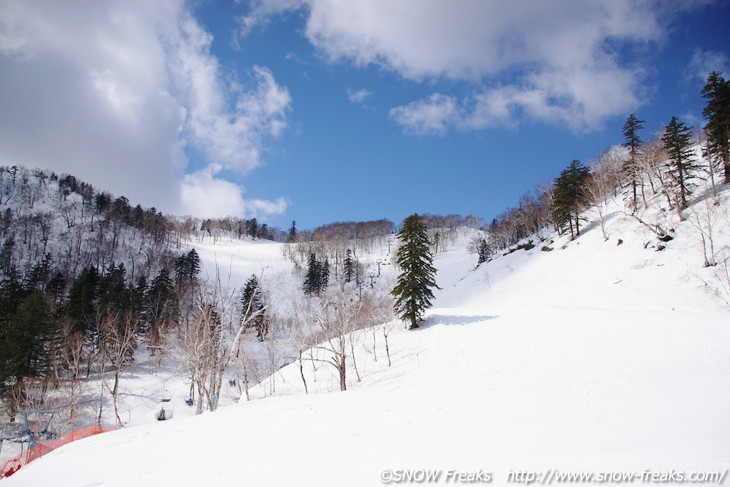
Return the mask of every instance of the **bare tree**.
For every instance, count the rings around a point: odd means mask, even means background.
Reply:
[[[605,241],[609,238],[606,228],[606,220],[608,204],[611,199],[615,189],[619,183],[617,176],[618,172],[615,168],[620,167],[621,159],[619,155],[612,151],[605,151],[591,169],[591,174],[584,187],[584,192],[599,214],[599,220],[602,233]]]
[[[392,365],[389,343],[388,339],[389,335],[393,328],[395,321],[394,322],[393,303],[390,294],[378,291],[364,295],[362,301],[362,310],[361,315],[367,319],[367,324],[364,326],[370,326],[373,338],[373,352],[377,362],[376,345],[376,331],[380,331],[383,336],[385,349],[388,362],[388,367]]]
[[[647,175],[653,193],[662,192],[666,198],[670,209],[673,208],[673,205],[666,181],[667,178],[664,172],[664,164],[668,157],[666,150],[663,144],[659,138],[655,137],[643,144],[637,158],[637,162],[641,171]],[[654,185],[654,177],[659,182],[658,187]]]
[[[288,317],[283,324],[288,331],[288,343],[296,352],[296,359],[298,366],[305,393],[307,395],[309,390],[304,367],[304,361],[310,361],[316,375],[316,370],[312,347],[316,344],[313,339],[310,330],[306,329],[309,321],[314,321],[313,314],[311,310],[311,301],[305,305],[299,301],[294,304],[294,315],[300,318]],[[305,353],[309,353],[309,357],[305,357]]]
[[[702,205],[696,204],[689,207],[690,217],[688,220],[693,227],[697,230],[703,249],[704,267],[709,267],[717,265],[715,257],[716,254],[714,244],[714,231],[716,226],[717,212],[717,208],[714,198],[705,198]]]
[[[61,357],[66,367],[72,374],[73,379],[80,377],[80,369],[84,356],[85,338],[81,331],[76,330],[76,326],[73,320],[67,316],[60,317],[60,337],[61,341],[60,345],[61,353]]]
[[[141,324],[137,316],[131,312],[127,312],[112,308],[108,308],[99,313],[100,348],[101,360],[104,363],[108,362],[112,368],[114,380],[112,387],[107,386],[112,396],[117,426],[123,426],[118,409],[118,395],[122,370],[130,361],[137,344],[137,336],[141,328]]]
[[[710,177],[713,196],[717,197],[718,194],[715,181],[715,173],[718,169],[718,165],[722,161],[721,157],[717,157],[717,154],[713,153],[713,148],[711,142],[710,144],[709,135],[706,127],[699,135],[699,139],[698,141],[701,147],[703,156],[707,161],[708,165],[706,170]]]
[[[210,411],[217,409],[223,377],[234,353],[241,350],[240,341],[245,330],[250,327],[250,322],[266,311],[266,306],[252,313],[250,309],[243,313],[230,345],[226,343],[224,335],[226,328],[232,327],[234,304],[234,293],[222,285],[218,271],[214,282],[200,287],[195,298],[195,305],[191,315],[187,317],[180,331],[180,343],[182,352],[191,374],[191,379],[198,391],[197,414],[202,413],[204,397]],[[248,382],[246,376],[246,386],[248,395]],[[245,366],[245,349],[244,351],[244,368]]]
[[[312,317],[319,328],[318,340],[319,344],[313,347],[325,353],[325,358],[321,359],[313,357],[310,359],[331,364],[338,372],[340,390],[344,392],[347,388],[347,362],[352,350],[348,345],[352,338],[351,334],[356,328],[356,317],[360,310],[361,302],[353,296],[345,294],[339,294],[335,299],[323,300],[313,304],[311,308]]]

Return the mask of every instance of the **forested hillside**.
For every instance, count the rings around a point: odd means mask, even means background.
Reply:
[[[214,239],[226,235],[252,239],[282,238],[283,232],[252,221],[235,218],[211,220],[165,216],[153,208],[134,206],[123,196],[116,197],[70,175],[11,166],[0,168],[0,355],[0,391],[5,412],[11,415],[16,409],[34,406],[43,399],[27,397],[26,382],[45,389],[61,380],[77,379],[110,367],[118,373],[132,358],[135,350],[143,341],[152,353],[161,346],[164,333],[180,321],[179,302],[190,294],[200,268],[198,254],[185,245],[193,240],[208,237]]]

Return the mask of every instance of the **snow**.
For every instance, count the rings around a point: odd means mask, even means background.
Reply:
[[[702,268],[702,250],[689,221],[674,223],[676,238],[658,252],[656,238],[632,219],[614,210],[608,222],[609,239],[605,241],[597,225],[590,225],[575,242],[553,234],[532,249],[515,251],[474,269],[475,256],[467,253],[467,235],[436,258],[440,288],[426,323],[416,332],[396,327],[389,338],[393,364],[388,368],[380,327],[359,333],[356,358],[362,381],[348,370],[348,392],[338,392],[335,370],[324,364],[303,363],[310,393],[305,396],[298,362],[288,365],[252,391],[255,400],[236,403],[232,394],[217,412],[195,417],[182,401],[187,392],[184,379],[149,374],[136,380],[169,390],[175,419],[159,423],[150,416],[159,404],[148,404],[149,415],[131,427],[73,443],[38,460],[3,482],[6,486],[53,485],[154,486],[244,485],[380,485],[383,469],[431,469],[492,472],[495,485],[505,485],[510,471],[558,469],[565,472],[722,471],[730,467],[730,313],[726,302],[709,292],[707,284],[719,280],[720,267]],[[278,244],[230,242],[194,243],[209,274],[216,264],[230,267],[231,281],[239,287],[250,274],[291,272]],[[717,250],[730,249],[730,225],[727,221],[728,194],[725,190],[721,222],[715,233]],[[377,362],[371,350],[374,336]]]

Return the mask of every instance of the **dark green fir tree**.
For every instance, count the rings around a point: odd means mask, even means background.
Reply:
[[[707,132],[710,159],[714,162],[721,162],[724,172],[724,183],[730,183],[730,81],[724,79],[719,72],[713,71],[708,77],[706,84],[701,92],[702,96],[708,101],[702,115],[709,121],[704,127]]]
[[[687,127],[684,123],[678,121],[677,117],[672,117],[662,136],[662,141],[669,157],[668,162],[668,171],[673,182],[679,211],[688,208],[687,198],[691,193],[691,185],[690,181],[695,177],[699,166],[695,164],[693,151],[691,147],[691,128]]]
[[[352,253],[351,249],[347,249],[345,258],[343,262],[343,278],[346,283],[352,282],[351,281],[355,272],[355,265],[354,261],[352,257]]]
[[[260,288],[259,281],[255,275],[251,275],[245,284],[241,299],[242,313],[242,317],[244,321],[248,321],[247,327],[256,330],[257,336],[259,341],[263,341],[266,337],[268,333],[268,321],[264,311],[263,295]]]
[[[428,238],[426,224],[419,215],[413,214],[405,219],[401,230],[397,236],[400,242],[400,246],[396,253],[396,259],[401,272],[397,279],[397,283],[391,294],[395,297],[394,310],[401,319],[409,324],[408,329],[416,329],[423,320],[425,311],[430,307],[434,298],[432,288],[438,288],[435,279],[436,270],[433,264],[433,256],[430,250],[430,243]]]
[[[309,295],[315,294],[318,296],[323,288],[322,273],[322,263],[318,261],[315,254],[311,252],[308,264],[308,268],[305,277],[303,286],[304,294]]]
[[[297,221],[293,220],[289,229],[288,233],[287,242],[290,243],[296,242],[297,238],[297,233],[296,222]]]
[[[573,239],[580,234],[579,220],[579,215],[584,206],[584,198],[583,189],[586,181],[590,174],[590,170],[584,166],[577,160],[572,160],[568,167],[563,170],[555,182],[555,189],[552,206],[552,213],[553,219],[557,226],[562,229],[567,225],[570,231],[571,239]]]
[[[628,157],[623,166],[623,170],[632,188],[632,209],[635,210],[637,206],[637,187],[640,181],[640,176],[641,172],[639,167],[637,158],[641,144],[641,140],[637,132],[643,127],[644,120],[639,120],[634,114],[630,114],[623,128],[622,132],[625,141],[623,145],[628,149]]]

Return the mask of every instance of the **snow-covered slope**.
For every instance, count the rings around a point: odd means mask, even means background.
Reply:
[[[440,290],[427,322],[417,331],[394,330],[389,338],[393,364],[388,368],[380,327],[360,334],[356,358],[362,381],[358,382],[350,370],[349,391],[335,392],[336,377],[326,364],[303,364],[311,394],[305,395],[298,362],[275,373],[276,390],[253,395],[268,397],[219,409],[216,413],[130,428],[73,443],[33,463],[3,483],[17,485],[155,485],[379,485],[409,469],[442,470],[439,484],[447,484],[449,470],[471,473],[478,484],[490,477],[494,486],[532,477],[516,475],[524,471],[544,476],[531,479],[549,483],[565,472],[605,473],[726,472],[730,465],[730,315],[726,303],[709,293],[721,279],[720,267],[702,268],[702,250],[689,221],[676,223],[674,239],[658,252],[656,239],[630,218],[615,211],[608,221],[609,240],[605,241],[595,224],[574,241],[555,235],[530,250],[519,250],[473,269],[474,257],[466,252],[466,240],[436,258]],[[728,223],[719,218],[714,241],[718,251],[730,245]],[[722,207],[727,221],[727,190]]]

